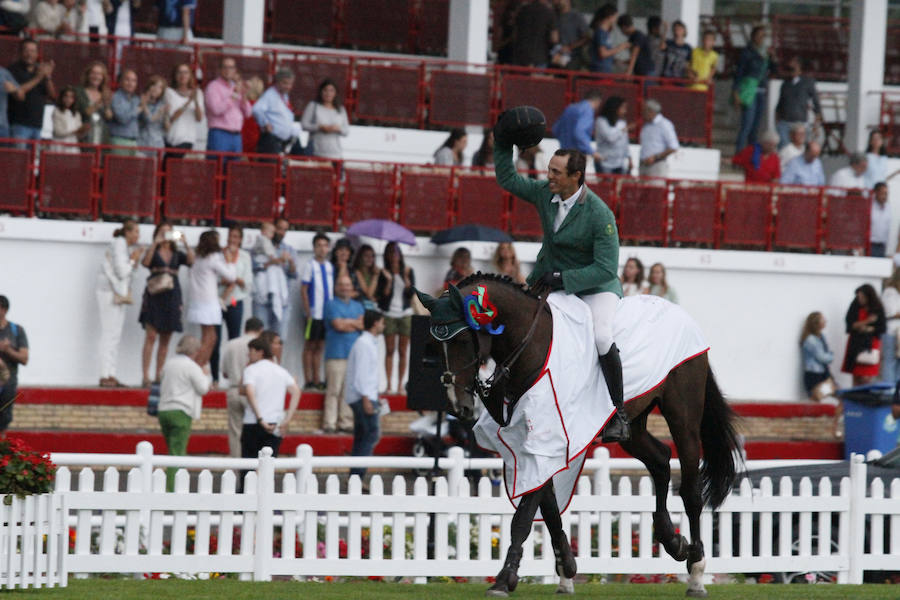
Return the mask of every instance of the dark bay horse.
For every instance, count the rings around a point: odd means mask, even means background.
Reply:
[[[631,423],[631,440],[620,445],[647,467],[655,486],[656,504],[653,520],[655,537],[675,560],[686,561],[690,580],[687,596],[706,597],[702,579],[705,567],[704,549],[700,536],[700,516],[704,503],[715,509],[726,499],[736,478],[735,451],[739,445],[734,425],[734,414],[725,401],[711,372],[705,352],[672,369],[662,384],[639,397],[627,399],[626,409]],[[552,338],[553,320],[545,301],[507,278],[477,272],[438,299],[419,293],[420,300],[431,312],[431,335],[442,345],[445,362],[443,381],[453,413],[462,418],[471,418],[476,396],[498,424],[504,424],[504,399],[512,406],[541,374]],[[570,580],[575,575],[576,563],[562,527],[551,478],[543,487],[522,496],[513,518],[510,544],[503,567],[487,595],[504,597],[516,588],[523,544],[529,533],[538,507],[550,531],[559,575]],[[647,431],[647,416],[656,405],[666,420],[681,463],[680,493],[689,522],[691,541],[676,532],[666,506],[670,474],[671,449]],[[472,295],[478,285],[488,291],[495,317],[487,327],[473,327],[470,308],[463,299]],[[477,378],[479,365],[489,358],[508,369],[508,376],[498,378],[488,390]]]

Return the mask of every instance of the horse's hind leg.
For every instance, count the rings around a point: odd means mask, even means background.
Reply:
[[[656,499],[656,510],[653,515],[654,533],[655,537],[675,560],[681,561],[687,559],[688,543],[682,535],[676,533],[666,506],[671,473],[670,467],[671,449],[648,432],[646,428],[647,416],[646,412],[632,422],[632,440],[620,444],[627,452],[642,462],[648,470],[654,483]]]
[[[531,531],[533,521],[546,487],[545,486],[537,490],[522,496],[511,523],[511,543],[506,555],[505,563],[497,576],[495,582],[487,592],[488,597],[507,597],[509,592],[515,591],[518,581],[517,572],[522,555],[522,546]]]
[[[573,579],[577,572],[577,564],[566,535],[563,529],[552,479],[542,488],[543,493],[540,503],[540,507],[543,519],[549,530],[556,562],[556,570],[561,579],[556,593],[574,594]]]

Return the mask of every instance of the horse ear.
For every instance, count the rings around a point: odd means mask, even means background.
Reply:
[[[414,289],[416,294],[419,300],[422,304],[429,312],[433,312],[434,307],[437,301],[434,297],[415,288]]]
[[[451,307],[457,312],[462,312],[464,306],[463,297],[461,292],[454,284],[450,284],[448,288],[449,294],[449,298],[451,303]]]

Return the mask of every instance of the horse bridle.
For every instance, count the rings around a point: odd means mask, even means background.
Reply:
[[[472,384],[464,390],[478,397],[485,406],[494,386],[500,384],[509,378],[511,369],[532,339],[541,312],[547,303],[548,290],[542,297],[534,314],[528,331],[514,351],[502,363],[498,364],[491,376],[485,381],[479,379],[477,369],[474,374]],[[449,396],[455,385],[457,375],[482,361],[479,338],[477,332],[470,327],[466,327],[473,339],[474,349],[474,358],[455,371],[451,371],[449,367],[448,340],[442,340],[445,369],[441,377],[441,382]],[[507,403],[505,397],[500,407],[501,415],[500,427],[509,426],[518,397]],[[441,324],[447,325],[462,322],[462,318]],[[503,405],[508,405],[508,409],[504,412]]]

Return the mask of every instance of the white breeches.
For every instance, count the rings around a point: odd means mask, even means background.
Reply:
[[[594,339],[598,354],[602,356],[608,353],[613,343],[613,319],[619,298],[616,294],[609,292],[582,296],[582,300],[588,305],[591,311],[594,325]]]
[[[100,361],[100,378],[115,377],[120,341],[126,314],[126,304],[114,304],[114,293],[108,290],[98,289],[96,293],[99,307],[100,323],[100,347],[98,352]]]

